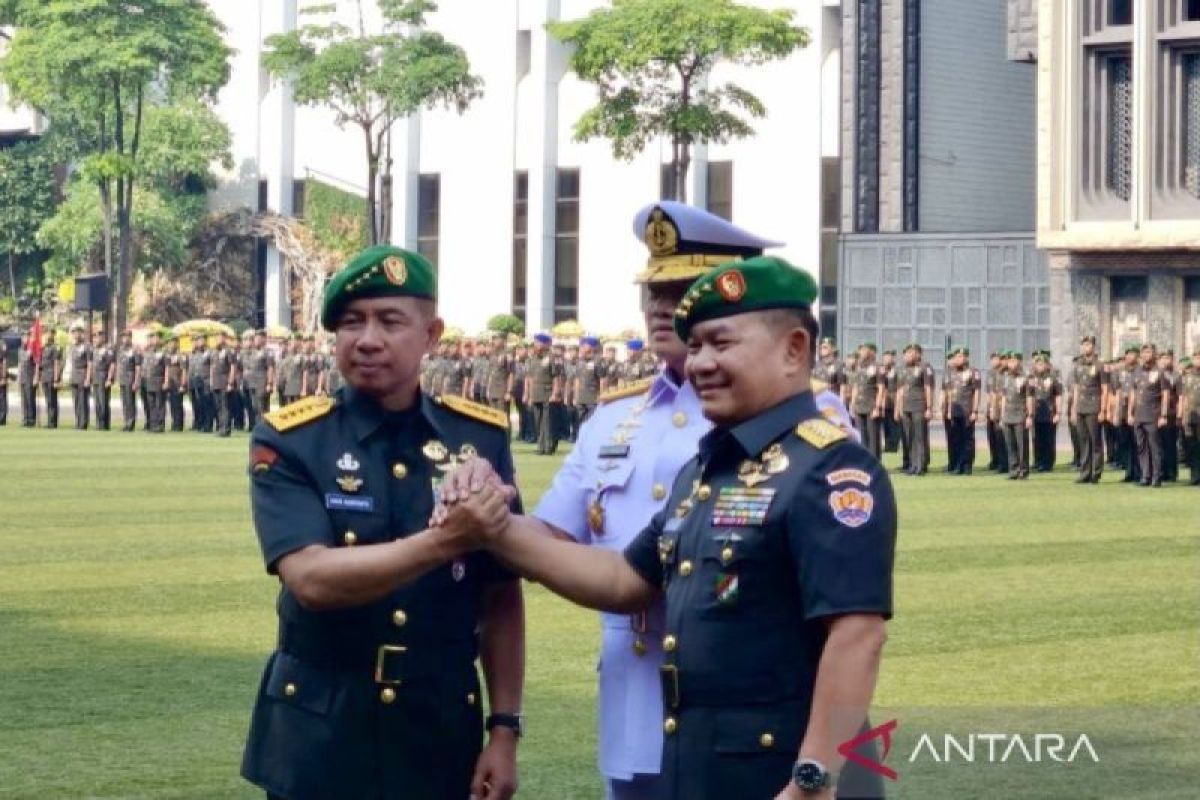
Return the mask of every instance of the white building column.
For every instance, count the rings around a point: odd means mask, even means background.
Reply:
[[[421,145],[421,117],[419,112],[395,122],[391,131],[393,170],[392,244],[416,252],[418,231],[418,203]]]
[[[534,112],[530,121],[531,135],[537,138],[535,156],[529,165],[528,186],[527,278],[527,331],[533,332],[551,327],[554,313],[554,254],[556,181],[558,158],[558,85],[566,69],[567,49],[546,31],[545,23],[559,18],[559,0],[548,0],[545,5],[545,16],[531,25],[531,60],[530,79],[534,81],[535,91]]]
[[[290,86],[283,82],[271,80],[262,64],[260,52],[259,74],[260,85],[267,87],[259,102],[259,136],[258,159],[260,180],[267,180],[267,209],[286,216],[293,213],[294,158],[295,144],[295,106]],[[291,327],[290,290],[286,263],[281,253],[272,245],[268,245],[264,285],[265,323]],[[259,0],[261,41],[271,34],[290,31],[296,27],[297,0]]]

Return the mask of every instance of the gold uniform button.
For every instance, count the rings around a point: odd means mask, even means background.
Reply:
[[[774,738],[772,734],[768,732],[769,733],[763,733],[760,738],[760,745],[764,748],[768,749],[774,747]]]
[[[393,612],[392,619],[395,626],[402,627],[407,623],[407,614],[402,610],[398,609]]]
[[[661,500],[665,498],[667,493],[664,485],[660,483],[656,483],[653,487],[652,492],[653,499],[657,500]]]
[[[701,502],[708,500],[711,495],[711,488],[706,485],[701,485],[697,491],[697,497]]]
[[[351,530],[347,530],[343,536],[343,542],[348,546],[352,546],[356,544],[358,540],[356,533]]]
[[[730,547],[726,547],[722,549],[720,556],[723,563],[727,563],[733,559],[734,553],[733,549]]]
[[[685,560],[680,563],[679,572],[681,576],[686,577],[692,573],[693,567],[691,560]]]
[[[408,472],[406,465],[398,462],[392,466],[392,474],[397,479],[403,479],[407,476]]]
[[[396,698],[396,693],[394,689],[390,687],[386,687],[380,691],[380,701],[385,704],[390,704],[394,702]]]
[[[669,735],[674,733],[677,729],[677,721],[672,717],[666,717],[663,728],[665,733]]]
[[[293,683],[287,683],[284,688],[284,692],[286,696],[291,697],[295,696],[297,692],[297,686]]]
[[[468,693],[467,697],[467,701],[468,705],[473,706],[476,704],[477,699],[475,693]]]
[[[675,427],[682,428],[687,424],[687,415],[683,412],[676,412],[672,417],[672,422]]]
[[[675,636],[671,635],[668,635],[664,637],[662,645],[665,652],[674,652],[677,646],[677,640]]]

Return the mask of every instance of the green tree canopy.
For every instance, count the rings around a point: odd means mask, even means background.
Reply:
[[[792,24],[793,12],[786,9],[770,11],[740,5],[730,0],[614,0],[611,8],[597,9],[581,20],[548,23],[547,28],[554,37],[575,47],[569,65],[582,79],[596,84],[600,100],[575,123],[575,139],[582,141],[598,137],[610,139],[615,157],[631,160],[654,137],[665,136],[671,141],[676,197],[686,199],[685,183],[693,143],[722,143],[754,133],[747,118],[762,118],[767,110],[758,98],[737,84],[706,85],[714,65],[722,62],[751,66],[782,58],[809,43],[808,31]]]
[[[423,109],[443,105],[461,113],[481,91],[482,81],[470,73],[465,51],[424,27],[425,15],[437,9],[429,0],[377,0],[383,23],[380,31],[369,32],[363,22],[361,0],[353,0],[359,22],[356,30],[337,20],[338,3],[307,7],[302,13],[322,20],[286,33],[269,36],[263,64],[277,77],[290,80],[297,103],[326,106],[335,111],[337,124],[358,126],[364,137],[367,165],[367,229],[372,243],[390,239],[391,198],[390,191],[391,161],[388,133],[396,120]],[[382,202],[377,204],[377,183],[382,175]]]
[[[114,280],[114,329],[124,327],[134,256],[134,188],[142,176],[139,166],[147,108],[190,99],[210,101],[228,80],[230,50],[223,40],[223,26],[205,3],[193,0],[3,0],[0,15],[16,27],[0,65],[0,78],[10,86],[14,99],[38,109],[50,119],[52,125],[66,124],[80,134],[78,142],[84,157],[82,175],[97,188],[103,220],[103,264]],[[115,265],[111,256],[115,212],[119,257]]]
[[[0,253],[6,256],[8,275],[8,289],[15,300],[18,294],[16,271],[16,259],[37,249],[36,233],[40,225],[54,213],[55,194],[54,171],[56,159],[53,143],[47,139],[18,144],[0,151]]]

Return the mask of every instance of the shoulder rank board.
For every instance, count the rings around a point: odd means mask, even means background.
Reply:
[[[796,428],[796,435],[818,449],[823,449],[837,442],[848,439],[848,435],[844,430],[821,416],[803,421]]]
[[[504,412],[463,398],[455,395],[446,395],[434,398],[436,403],[472,419],[504,429],[509,427],[508,415]]]
[[[646,393],[650,389],[654,382],[654,378],[647,378],[629,384],[622,388],[611,390],[600,395],[598,399],[599,403],[603,404],[617,400],[635,396]]]
[[[285,406],[277,411],[264,415],[264,420],[275,429],[281,433],[304,425],[328,414],[335,407],[335,401],[330,397],[310,396]]]

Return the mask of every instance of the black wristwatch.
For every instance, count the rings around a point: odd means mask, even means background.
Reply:
[[[490,732],[493,728],[498,726],[510,728],[519,739],[523,734],[524,718],[521,714],[493,713],[488,716],[485,721],[485,729]]]
[[[818,791],[830,787],[834,784],[834,778],[822,763],[813,759],[802,759],[794,764],[792,775],[792,782],[803,791]]]

